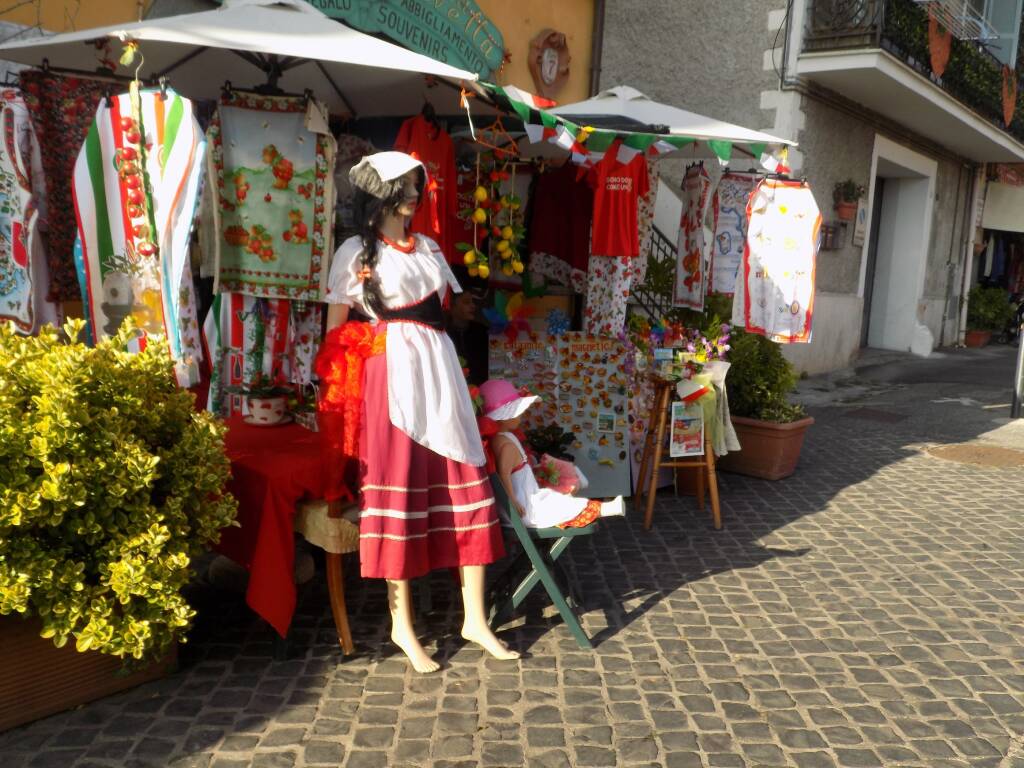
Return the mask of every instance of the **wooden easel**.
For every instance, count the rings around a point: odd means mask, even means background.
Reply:
[[[710,493],[714,530],[720,530],[722,526],[713,447],[705,429],[705,448],[703,457],[662,460],[667,422],[670,417],[672,392],[676,383],[651,373],[650,378],[655,390],[654,402],[649,419],[637,484],[636,498],[638,503],[645,493],[647,500],[643,526],[645,530],[651,530],[654,506],[657,490],[657,478],[662,467],[679,468],[695,468],[699,469],[697,491],[700,508],[704,510],[705,482]]]

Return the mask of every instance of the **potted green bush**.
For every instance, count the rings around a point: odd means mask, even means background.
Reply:
[[[858,202],[866,193],[864,186],[858,184],[850,178],[835,184],[833,190],[834,206],[838,219],[846,221],[851,221],[855,218]]]
[[[91,347],[78,342],[83,321],[68,321],[63,333],[47,327],[36,337],[17,336],[10,325],[0,327],[0,648],[0,730],[113,692],[147,677],[117,675],[121,667],[161,659],[184,637],[195,613],[181,593],[190,577],[190,559],[219,538],[220,530],[233,522],[237,504],[223,489],[231,471],[223,449],[223,428],[208,414],[194,411],[192,394],[177,388],[165,344],[153,342],[137,355],[125,351],[134,331],[129,321],[117,336]]]
[[[1014,310],[1009,302],[1007,293],[1003,288],[975,286],[968,294],[967,325],[964,344],[969,347],[982,347],[988,344],[994,331],[1001,330],[1011,318]]]
[[[718,460],[718,465],[723,470],[774,480],[789,476],[795,471],[807,428],[815,422],[800,406],[789,402],[788,397],[795,387],[797,376],[791,364],[783,355],[779,345],[759,335],[734,331],[728,358],[731,366],[726,382],[732,421],[742,448],[739,452],[732,452]]]

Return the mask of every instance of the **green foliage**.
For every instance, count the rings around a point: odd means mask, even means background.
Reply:
[[[574,457],[567,451],[575,439],[575,434],[570,431],[564,431],[556,422],[548,425],[526,431],[527,440],[531,449],[539,455],[546,453],[552,457],[572,461]]]
[[[209,414],[193,412],[193,395],[177,389],[165,345],[152,342],[140,355],[124,352],[134,330],[128,322],[117,337],[92,347],[66,340],[55,328],[44,329],[38,337],[20,337],[8,326],[0,326],[0,614],[37,615],[43,623],[42,635],[61,647],[73,638],[79,651],[93,649],[119,657],[146,658],[162,655],[172,641],[182,639],[195,613],[180,594],[189,577],[190,558],[218,539],[220,529],[233,522],[237,503],[224,489],[230,467],[223,451],[223,428]],[[78,339],[84,323],[70,320],[63,330],[67,338]]]
[[[844,202],[856,202],[866,194],[866,189],[863,185],[859,185],[852,179],[846,179],[835,184],[833,190],[833,199],[836,204]]]
[[[982,50],[972,41],[953,39],[948,63],[940,81],[942,88],[997,126],[1020,138],[1024,138],[1024,98],[1018,98],[1013,119],[1008,129],[1003,125],[1002,92],[1003,83],[1002,66],[991,54]],[[886,48],[926,76],[934,76],[931,71],[928,35],[928,12],[925,6],[910,0],[887,0],[885,5],[884,32]],[[1015,70],[1018,80],[1024,75],[1024,47],[1020,45]]]
[[[1014,312],[1007,293],[1003,288],[975,286],[968,295],[967,327],[973,330],[985,330],[994,331],[1001,330],[1013,316]]]
[[[795,387],[797,376],[791,364],[783,355],[779,345],[759,335],[734,330],[728,359],[732,364],[726,379],[730,410],[733,415],[780,423],[792,422],[804,417],[803,407],[788,402],[787,396]]]

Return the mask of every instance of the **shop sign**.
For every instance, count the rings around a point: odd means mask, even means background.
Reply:
[[[501,66],[504,56],[504,42],[500,32],[473,0],[305,0],[325,14],[361,31],[373,34],[382,34],[407,48],[452,66],[472,71],[486,79]]]

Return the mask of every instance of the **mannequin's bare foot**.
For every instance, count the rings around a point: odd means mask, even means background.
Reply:
[[[431,673],[440,669],[440,664],[429,657],[412,631],[405,631],[393,628],[391,634],[392,641],[405,653],[416,672],[421,673]]]
[[[509,649],[505,643],[498,639],[486,624],[482,625],[472,624],[467,621],[462,628],[461,634],[463,638],[482,647],[495,658],[501,660],[512,660],[520,658],[520,652]]]

